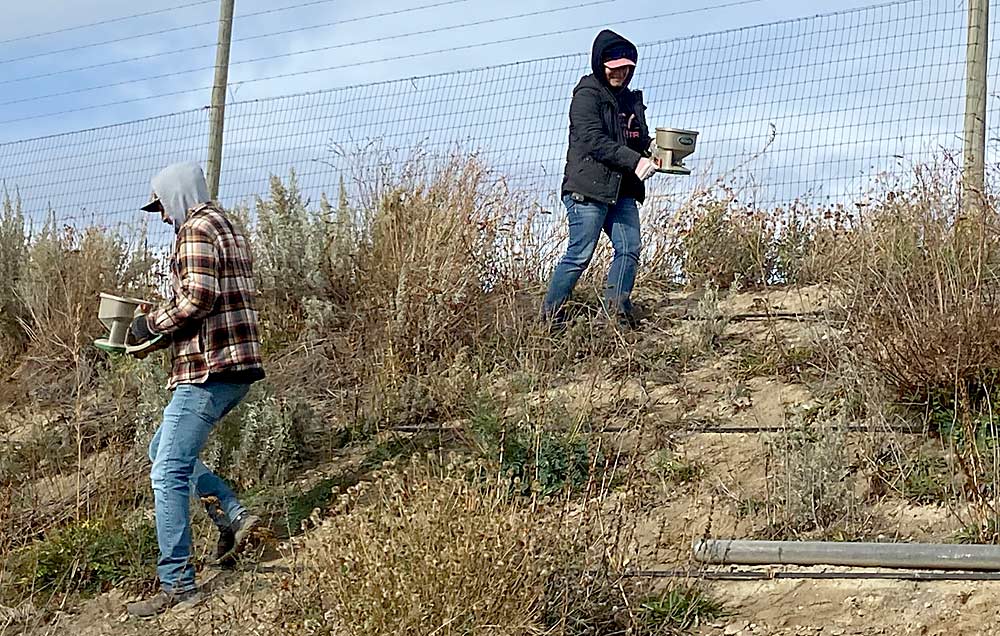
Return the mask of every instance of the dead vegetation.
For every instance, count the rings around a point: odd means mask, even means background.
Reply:
[[[637,297],[647,320],[639,332],[622,332],[603,321],[598,301],[605,250],[580,285],[567,332],[553,336],[535,316],[562,225],[542,222],[526,198],[476,161],[422,158],[378,173],[359,194],[307,204],[292,178],[272,180],[271,194],[236,214],[253,241],[270,378],[215,433],[204,457],[271,519],[281,540],[279,563],[306,566],[267,588],[246,588],[234,611],[215,617],[235,626],[255,612],[288,633],[661,634],[716,620],[727,611],[701,584],[647,585],[629,573],[642,568],[687,567],[690,539],[709,533],[777,538],[866,539],[883,534],[906,540],[918,531],[894,528],[899,506],[939,506],[949,538],[997,541],[995,418],[997,229],[989,216],[957,215],[953,174],[919,171],[910,190],[874,193],[862,215],[796,203],[770,211],[745,205],[742,193],[722,186],[697,192],[677,210],[648,205],[650,243]],[[0,634],[62,626],[54,611],[114,590],[127,596],[152,587],[149,496],[142,453],[166,399],[162,362],[120,360],[97,355],[87,344],[99,331],[93,312],[99,290],[148,295],[156,288],[155,263],[129,240],[93,229],[28,232],[15,198],[7,198],[0,224],[0,359],[13,371],[0,392],[10,407],[0,421],[0,602],[14,617]],[[197,530],[200,556],[213,538],[202,520]],[[177,633],[198,633],[197,620],[180,616]],[[893,434],[904,425],[924,432],[910,438]],[[710,431],[746,428],[728,438]]]

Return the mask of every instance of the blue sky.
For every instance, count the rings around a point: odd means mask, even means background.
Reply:
[[[652,183],[655,205],[675,206],[697,185],[723,179],[760,206],[785,205],[800,199],[827,206],[866,198],[878,178],[906,179],[915,166],[949,159],[961,146],[966,18],[961,0],[908,0],[873,8],[870,1],[708,0],[680,3],[646,0],[510,0],[502,5],[481,0],[391,0],[369,5],[345,0],[237,0],[221,197],[225,205],[248,203],[268,189],[268,177],[296,171],[307,198],[336,193],[341,180],[365,186],[357,165],[387,150],[401,157],[418,153],[474,152],[545,209],[559,209],[558,192],[565,154],[568,103],[573,85],[589,68],[587,54],[597,29],[607,25],[640,44],[640,64],[633,86],[645,90],[649,124],[701,130],[690,179],[659,177]],[[19,193],[29,216],[37,221],[53,209],[62,223],[132,226],[142,222],[135,203],[148,197],[149,178],[170,161],[204,160],[218,6],[217,2],[37,39],[24,36],[164,7],[163,1],[141,6],[122,0],[79,0],[71,13],[52,0],[11,5],[0,27],[0,186]],[[180,111],[178,115],[95,130],[89,129]],[[1000,46],[991,46],[992,78],[1000,66]],[[1000,115],[1000,102],[990,99],[991,121]],[[1000,33],[1000,12],[993,13],[993,33]],[[272,9],[307,3],[312,6],[286,11]]]
[[[658,0],[574,0],[552,1],[509,0],[503,3],[472,0],[414,11],[405,10],[436,3],[432,0],[389,0],[379,3],[332,1],[261,16],[239,17],[278,7],[305,4],[309,0],[237,0],[231,77],[231,99],[242,100],[428,74],[578,52],[588,49],[595,31],[587,27],[605,24],[642,43],[870,5],[870,0],[762,0],[745,5],[716,8],[739,0],[697,0],[683,4]],[[104,26],[0,43],[0,142],[85,128],[202,106],[209,101],[218,5],[210,3]],[[1,41],[188,3],[192,1],[136,3],[131,0],[77,0],[69,11],[65,0],[8,3],[0,29]],[[483,47],[419,56],[422,52],[500,41]],[[479,25],[473,23],[527,13],[549,13]],[[416,56],[391,62],[351,65],[401,55]],[[142,35],[201,23],[205,24],[158,35]],[[552,32],[549,36],[509,42],[505,40]],[[260,82],[262,78],[291,73],[302,75]],[[157,56],[125,64],[105,64],[144,56]],[[669,13],[678,14],[644,22],[635,19]],[[408,33],[447,28],[436,33],[406,37]],[[406,12],[374,19],[358,19],[398,11]],[[318,48],[327,50],[301,55],[287,54]],[[276,37],[256,37],[280,31],[292,31]],[[309,72],[333,65],[341,68],[324,72]],[[99,65],[96,69],[66,72],[76,68]],[[124,102],[111,107],[94,107],[114,102]],[[120,39],[97,47],[86,45]]]

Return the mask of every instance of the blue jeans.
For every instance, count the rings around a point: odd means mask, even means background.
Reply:
[[[635,200],[627,197],[611,205],[591,201],[579,202],[566,195],[562,200],[568,211],[569,227],[569,245],[566,253],[556,268],[543,304],[543,315],[550,320],[561,320],[561,308],[572,292],[577,282],[590,263],[602,231],[610,237],[614,250],[614,259],[609,269],[605,291],[605,309],[612,315],[631,314],[632,308],[630,297],[634,285],[641,247],[639,212]]]
[[[191,562],[192,547],[189,502],[192,495],[217,497],[227,520],[213,514],[213,521],[221,527],[238,517],[245,510],[229,487],[197,459],[213,427],[245,397],[250,388],[250,384],[234,384],[210,381],[203,384],[181,384],[175,390],[171,400],[164,411],[162,423],[155,433],[149,447],[149,456],[152,462],[151,478],[155,501],[155,514],[159,554],[157,570],[162,589],[183,593],[196,587],[194,566]]]

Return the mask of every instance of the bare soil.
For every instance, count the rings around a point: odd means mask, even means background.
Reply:
[[[593,379],[581,378],[540,393],[537,399],[563,398],[567,409],[589,411],[595,425],[622,428],[607,438],[649,465],[666,450],[681,462],[698,467],[698,477],[678,483],[665,481],[651,470],[643,485],[644,504],[636,508],[635,563],[645,569],[686,569],[696,567],[690,554],[692,541],[703,536],[745,538],[761,536],[772,519],[753,503],[767,500],[776,486],[767,444],[801,412],[824,402],[824,380],[820,375],[767,369],[765,373],[746,369],[750,353],[768,342],[779,348],[816,348],[835,335],[835,326],[806,315],[776,320],[742,319],[729,323],[716,353],[695,356],[690,362],[620,382],[609,375]],[[729,616],[696,629],[696,634],[755,635],[977,635],[1000,634],[1000,581],[800,580],[775,579],[756,581],[712,581],[704,584],[727,605]],[[303,545],[324,540],[322,526],[280,545],[278,555],[245,572],[202,572],[202,579],[217,587],[198,607],[176,609],[150,624],[126,619],[122,607],[128,599],[118,590],[57,614],[50,622],[24,633],[93,636],[136,634],[280,634],[277,600],[301,566],[296,560]],[[921,506],[892,495],[866,503],[871,522],[866,530],[887,541],[953,542],[966,516],[946,502]],[[735,295],[720,304],[727,315],[823,312],[827,307],[828,293],[816,288]],[[656,302],[642,346],[676,343],[698,327],[691,313],[697,302],[683,295]],[[31,623],[30,606],[0,609],[0,636]],[[23,441],[34,423],[25,422],[0,430],[0,441]],[[34,497],[65,495],[67,483],[31,486]],[[872,440],[866,433],[850,434],[848,444],[860,457]],[[613,406],[624,402],[644,406],[644,416],[640,422]],[[717,427],[742,429],[746,432],[710,432]],[[838,568],[812,568],[808,572],[837,572]],[[310,477],[322,478],[323,468]],[[805,571],[782,567],[783,572]]]

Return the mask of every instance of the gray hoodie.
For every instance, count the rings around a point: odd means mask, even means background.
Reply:
[[[203,171],[198,164],[191,162],[183,162],[170,165],[164,169],[151,180],[152,187],[177,232],[187,217],[189,211],[211,200]]]

